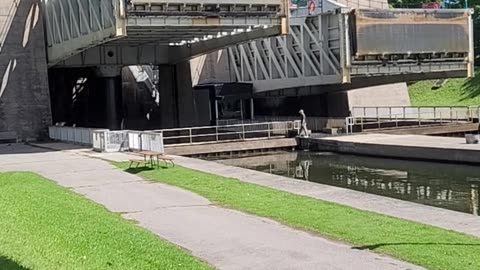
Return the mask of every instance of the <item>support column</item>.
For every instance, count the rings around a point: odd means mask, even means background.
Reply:
[[[178,115],[179,127],[186,127],[197,126],[199,121],[198,119],[195,101],[194,101],[192,77],[191,76],[191,70],[189,61],[185,61],[176,65],[176,89],[178,105]]]
[[[254,110],[254,99],[252,98],[250,98],[250,119],[253,120],[254,120],[255,116],[254,118],[255,115]]]
[[[104,80],[106,95],[106,115],[107,127],[110,129],[116,130],[120,129],[120,122],[117,107],[117,95],[120,91],[116,88],[118,77],[107,77],[102,80]]]
[[[103,66],[97,69],[97,74],[100,78],[99,79],[101,87],[105,92],[105,120],[106,118],[105,128],[113,130],[119,130],[121,127],[122,114],[121,113],[121,95],[122,91],[121,86],[121,68],[116,66]]]
[[[163,65],[159,66],[159,81],[158,88],[160,93],[161,121],[162,128],[170,128],[196,126],[198,118],[196,112],[191,78],[190,65],[188,62],[183,62],[175,65]]]
[[[175,74],[175,65],[160,65],[159,68],[159,81],[158,86],[160,97],[161,129],[178,127],[178,110],[177,106],[175,88],[176,81]]]
[[[217,125],[219,116],[218,103],[215,86],[211,86],[209,87],[209,91],[210,111],[210,125]]]
[[[51,100],[52,118],[54,124],[61,123],[65,123],[68,125],[70,125],[72,110],[72,92],[69,77],[68,75],[73,72],[71,70],[59,69],[55,69],[53,68],[49,70],[49,79]]]

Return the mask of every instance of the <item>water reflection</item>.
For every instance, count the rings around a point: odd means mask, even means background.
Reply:
[[[436,163],[395,160],[323,153],[293,152],[262,156],[244,157],[219,161],[222,163],[251,169],[292,178],[346,188],[379,195],[395,198],[472,214],[479,216],[479,201],[480,171],[478,167]]]

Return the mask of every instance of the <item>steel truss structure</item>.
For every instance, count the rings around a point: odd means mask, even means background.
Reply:
[[[289,34],[268,39],[252,41],[228,48],[231,66],[238,82],[253,84],[256,93],[296,88],[356,83],[364,85],[371,85],[413,80],[473,76],[473,36],[471,11],[467,10],[398,10],[362,9],[358,10],[342,7],[331,8],[324,13],[310,15],[300,10],[295,10],[296,17],[291,17]]]
[[[183,58],[171,60],[178,61],[230,45],[234,42],[243,42],[255,37],[264,38],[279,34],[286,31],[288,25],[287,0],[224,0],[220,1],[206,0],[129,0],[43,0],[47,38],[49,66],[62,64],[68,66],[71,62],[63,62],[74,56],[78,56],[89,49],[106,45],[114,49],[102,50],[88,53],[79,58],[89,57],[93,54],[98,61],[91,64],[95,65],[112,64],[104,60],[110,58],[115,59],[113,64],[122,65],[132,62],[119,60],[116,53],[123,53],[133,47],[139,47],[143,49],[137,57],[133,57],[139,59],[148,56],[156,55],[158,64],[163,61],[165,55],[171,54],[166,47],[176,47],[184,51],[193,48],[191,53],[182,53]],[[77,59],[72,63],[77,66],[86,65],[82,59]],[[233,38],[228,37],[247,32],[257,32]],[[229,42],[212,42],[213,39],[229,39]],[[275,28],[274,31],[262,31],[266,28]],[[162,51],[158,55],[158,47]],[[133,64],[148,64],[141,62]]]

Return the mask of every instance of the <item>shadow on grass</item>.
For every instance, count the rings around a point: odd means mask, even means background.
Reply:
[[[477,76],[479,75],[478,73],[476,77],[468,79],[463,85],[464,95],[461,100],[462,101],[480,96],[480,76]]]
[[[31,269],[23,267],[16,262],[9,259],[3,256],[0,256],[0,269],[5,270],[31,270]]]
[[[131,167],[133,168],[128,168],[123,171],[130,173],[131,174],[137,174],[147,171],[152,171],[156,169],[149,167]]]
[[[167,166],[162,166],[158,167],[153,167],[155,168],[149,167],[134,167],[125,169],[124,171],[129,173],[132,174],[138,174],[143,172],[156,170],[161,169],[169,169],[169,167]]]
[[[373,250],[386,246],[398,246],[402,245],[423,246],[480,246],[480,244],[473,244],[453,243],[380,243],[378,244],[369,245],[354,247],[352,247],[352,249],[361,250]]]

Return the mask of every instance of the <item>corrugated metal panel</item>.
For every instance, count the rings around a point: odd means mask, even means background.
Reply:
[[[469,51],[468,23],[468,19],[470,15],[469,11],[463,10],[356,10],[355,17],[356,55],[402,54],[415,53],[431,53],[454,52],[463,53]]]

